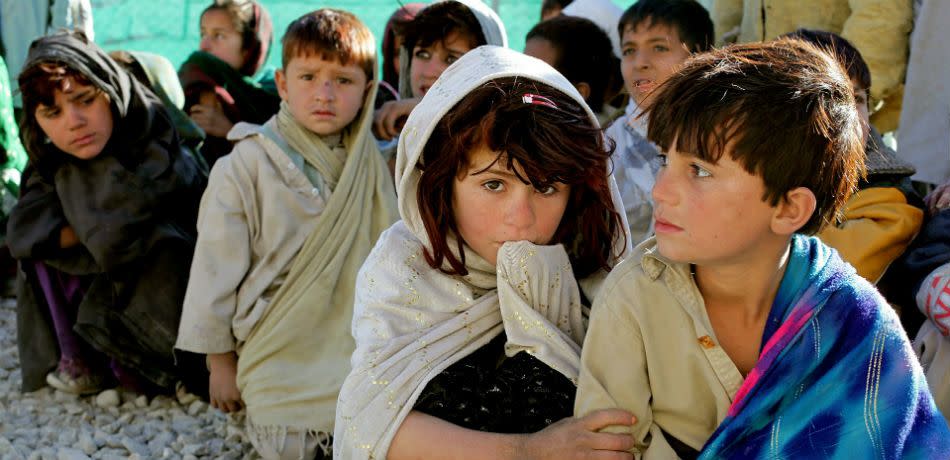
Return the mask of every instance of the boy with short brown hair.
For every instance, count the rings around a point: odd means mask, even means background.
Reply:
[[[395,195],[385,166],[370,131],[375,90],[375,44],[372,34],[353,14],[333,9],[323,9],[304,15],[289,25],[283,40],[283,68],[275,75],[282,100],[280,112],[262,126],[240,123],[227,136],[237,143],[233,152],[214,164],[199,215],[199,235],[176,348],[209,354],[211,405],[230,413],[247,404],[247,432],[255,448],[264,458],[330,457],[336,400],[355,345],[349,333],[356,273],[381,232],[396,220]]]
[[[766,458],[932,458],[950,450],[950,432],[935,406],[897,317],[881,296],[832,250],[810,235],[832,221],[864,172],[861,129],[849,78],[836,60],[812,46],[796,39],[736,46],[693,57],[665,84],[645,110],[652,117],[648,135],[665,153],[653,192],[656,234],[610,274],[595,303],[583,350],[575,411],[578,416],[603,408],[627,408],[638,418],[632,432],[642,458]],[[615,360],[617,349],[626,351],[622,363]]]

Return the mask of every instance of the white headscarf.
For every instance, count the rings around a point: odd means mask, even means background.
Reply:
[[[618,58],[621,57],[620,44],[620,38],[618,29],[619,21],[624,11],[611,0],[576,0],[563,8],[562,14],[572,16],[585,18],[592,21],[608,34],[613,46],[614,53]]]
[[[348,459],[385,458],[392,438],[428,381],[502,332],[507,334],[506,353],[510,356],[524,350],[575,382],[579,371],[580,348],[586,329],[578,289],[566,251],[561,245],[542,246],[524,242],[508,242],[499,250],[497,269],[470,249],[465,249],[466,276],[452,276],[428,266],[422,248],[431,246],[416,201],[421,171],[416,167],[432,131],[447,112],[466,95],[494,79],[518,76],[554,87],[578,102],[596,125],[596,118],[574,87],[560,73],[542,61],[505,48],[486,45],[472,50],[447,69],[409,116],[399,143],[396,167],[399,212],[402,220],[384,233],[358,275],[353,327],[357,348],[352,357],[352,369],[339,396],[333,455]],[[624,257],[631,249],[625,218],[622,227],[625,238],[616,242],[615,253]],[[604,271],[582,281],[591,299]],[[623,206],[612,178],[608,178],[615,210],[623,217]]]
[[[480,0],[439,0],[432,3],[432,5],[449,1],[454,1],[467,7],[473,14],[477,20],[488,45],[493,45],[503,47],[508,47],[508,39],[504,24],[498,15],[487,5]],[[411,51],[401,46],[400,51],[400,69],[399,90],[401,98],[409,98],[413,97],[410,80],[411,58]]]

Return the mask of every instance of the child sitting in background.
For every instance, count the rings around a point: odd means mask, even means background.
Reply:
[[[622,82],[619,60],[613,55],[609,38],[596,24],[584,18],[568,16],[559,16],[536,24],[527,34],[524,54],[543,60],[563,74],[575,87],[598,118],[602,126],[606,126],[610,116],[617,110],[605,103],[615,97]]]
[[[647,136],[666,152],[653,191],[656,233],[610,274],[594,306],[583,352],[575,415],[607,408],[629,409],[638,420],[631,433],[643,458],[699,457],[704,458],[938,458],[950,450],[950,432],[927,388],[922,371],[896,315],[875,288],[812,234],[829,224],[857,185],[864,158],[861,124],[848,75],[835,59],[804,41],[788,40],[735,46],[692,57],[643,110],[652,118]],[[617,363],[617,350],[624,350],[624,361]]]
[[[232,150],[233,144],[224,138],[236,122],[262,123],[277,112],[280,100],[274,87],[272,70],[262,70],[272,41],[273,27],[267,10],[256,0],[216,0],[200,14],[201,35],[200,50],[191,54],[178,71],[185,96],[184,109],[207,135],[200,151],[209,165]]]
[[[674,73],[681,64],[693,53],[703,52],[711,48],[713,39],[713,25],[705,8],[694,0],[640,0],[626,10],[620,20],[618,27],[621,37],[621,67],[624,83],[632,99],[625,115],[607,128],[606,135],[616,143],[614,159],[616,180],[621,192],[634,246],[653,234],[653,206],[650,194],[659,165],[657,161],[658,149],[645,138],[649,117],[640,114],[638,107],[646,103],[655,89]]]
[[[356,273],[381,232],[397,219],[392,182],[369,129],[376,88],[376,48],[372,34],[356,16],[340,10],[320,9],[292,21],[283,38],[283,67],[275,77],[282,100],[280,111],[262,126],[238,123],[227,137],[237,143],[232,153],[215,163],[200,207],[198,240],[177,348],[209,354],[211,403],[227,413],[247,406],[247,433],[256,450],[265,458],[293,458],[302,451],[306,458],[329,458],[336,400],[354,348],[350,330]]]

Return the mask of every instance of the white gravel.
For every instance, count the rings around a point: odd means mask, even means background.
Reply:
[[[205,459],[248,459],[257,458],[243,434],[243,412],[230,416],[210,407],[189,393],[174,397],[159,396],[151,399],[130,392],[107,390],[95,396],[79,397],[45,388],[32,393],[21,393],[19,362],[16,344],[15,299],[5,298],[0,301],[0,460],[5,460],[164,459],[188,460]]]

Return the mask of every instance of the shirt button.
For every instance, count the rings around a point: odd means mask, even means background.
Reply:
[[[317,188],[313,188],[311,189],[311,193],[313,196],[317,196],[319,194],[319,190]]]

